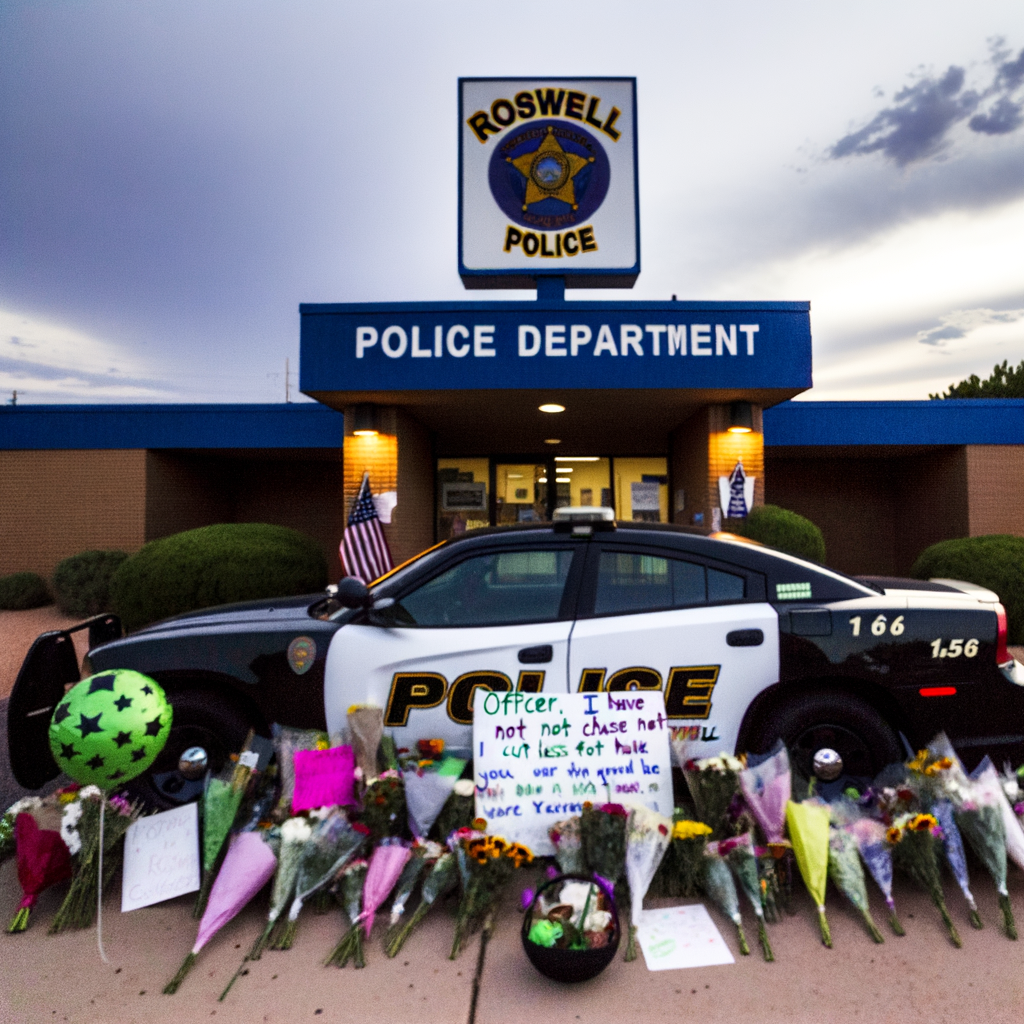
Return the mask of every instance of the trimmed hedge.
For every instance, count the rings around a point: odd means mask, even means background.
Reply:
[[[42,577],[35,572],[25,571],[0,577],[0,610],[25,610],[43,606],[52,603],[52,598]]]
[[[918,579],[942,578],[957,579],[988,588],[996,593],[1007,612],[1008,626],[1008,642],[1015,644],[1024,643],[1024,538],[1008,535],[988,535],[976,537],[946,540],[928,547],[918,556],[911,569],[911,575]]]
[[[91,616],[111,611],[110,586],[111,578],[120,565],[129,557],[126,552],[118,550],[89,550],[62,560],[55,568],[51,582],[57,606],[66,614],[78,616]]]
[[[755,540],[787,553],[821,563],[825,562],[826,552],[824,539],[820,530],[813,522],[798,514],[770,504],[753,508],[737,532],[750,539]]]
[[[174,615],[227,603],[295,595],[323,589],[327,582],[327,561],[317,542],[297,531],[272,524],[214,524],[149,542],[120,566],[110,583],[114,606],[128,631]]]

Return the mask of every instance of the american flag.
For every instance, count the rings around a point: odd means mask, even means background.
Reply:
[[[340,546],[341,560],[347,574],[358,578],[368,584],[393,568],[393,561],[374,502],[369,482],[369,473],[364,473],[360,489],[352,507]]]

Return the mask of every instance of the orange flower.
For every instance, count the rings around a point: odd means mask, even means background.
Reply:
[[[921,813],[914,816],[908,823],[907,827],[916,832],[922,832],[929,831],[937,826],[937,820],[933,815]]]
[[[889,843],[893,845],[897,844],[902,838],[902,832],[900,828],[896,826],[890,826],[886,832],[886,838]]]

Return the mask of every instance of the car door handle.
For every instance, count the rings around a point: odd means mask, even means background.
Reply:
[[[551,662],[553,657],[553,646],[548,644],[524,648],[518,652],[518,661],[523,664],[539,664]]]
[[[726,641],[729,646],[736,647],[747,647],[758,646],[762,644],[764,640],[764,635],[762,629],[741,629],[728,632],[726,637]]]

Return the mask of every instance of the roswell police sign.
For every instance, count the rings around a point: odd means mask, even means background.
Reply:
[[[460,151],[459,271],[467,288],[535,287],[536,276],[565,276],[568,287],[631,287],[640,270],[637,175],[636,86],[634,78],[540,79],[463,79],[459,81]]]

